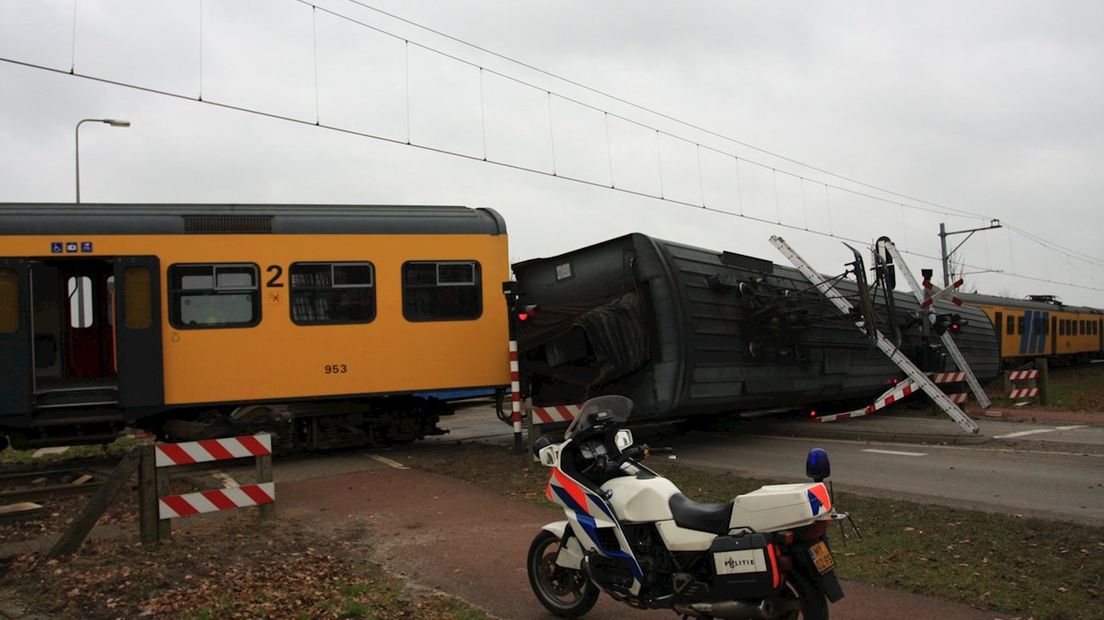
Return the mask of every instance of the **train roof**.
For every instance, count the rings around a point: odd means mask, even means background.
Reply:
[[[1104,313],[1102,309],[1080,306],[1067,305],[1057,301],[1053,302],[1046,302],[979,294],[974,293],[970,294],[960,293],[956,295],[967,303],[978,305],[987,305],[1040,310],[1056,310],[1069,312]]]
[[[477,234],[498,235],[506,233],[505,220],[492,209],[456,206],[267,204],[206,204],[0,203],[0,235],[111,234],[127,235],[150,234]]]

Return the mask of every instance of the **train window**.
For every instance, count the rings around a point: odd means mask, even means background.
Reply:
[[[468,320],[478,318],[481,314],[481,292],[480,265],[473,261],[421,261],[405,263],[402,268],[403,294],[403,314],[408,321]]]
[[[1034,320],[1034,334],[1046,334],[1046,331],[1045,331],[1047,324],[1041,317],[1036,317]]]
[[[1013,335],[1015,327],[1015,317],[1009,315],[1006,320],[1006,335]]]
[[[19,309],[19,282],[18,275],[13,269],[0,268],[0,333],[9,334],[19,331],[20,324]]]
[[[152,306],[151,273],[148,267],[139,266],[125,268],[123,275],[123,310],[125,326],[130,329],[148,329],[152,324]]]
[[[1018,326],[1017,333],[1021,335],[1025,333],[1025,316],[1018,316]]]
[[[260,295],[258,269],[254,264],[207,264],[203,265],[173,265],[169,267],[170,321],[175,328],[190,329],[253,326],[260,322]]]
[[[1063,336],[1067,334],[1067,324],[1066,320],[1059,320],[1059,336]]]
[[[293,263],[290,267],[291,313],[292,321],[299,325],[366,323],[372,321],[376,314],[376,306],[373,264],[365,262],[345,263]]]
[[[1079,324],[1079,333],[1080,335],[1084,335],[1086,334],[1085,321],[1080,319]]]

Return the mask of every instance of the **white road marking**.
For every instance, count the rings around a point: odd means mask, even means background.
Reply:
[[[863,452],[892,455],[916,457],[925,456],[927,453],[901,451],[889,450],[873,449],[864,449]]]
[[[1071,425],[1069,426],[1065,426],[1043,429],[1036,429],[999,435],[992,437],[995,439],[1002,439],[1013,438],[1037,434],[1079,429],[1087,427],[1084,425]]]
[[[389,466],[393,468],[403,470],[408,469],[408,467],[392,459],[380,455],[370,454],[369,457],[379,462]]]
[[[857,445],[893,445],[911,447],[923,447],[927,449],[946,451],[950,450],[980,452],[992,452],[1012,454],[1030,454],[1050,456],[1054,455],[1063,456],[1104,458],[1104,453],[1078,452],[1073,452],[1053,450],[1038,450],[1018,448],[989,448],[979,444],[957,445],[941,445],[900,442],[886,443],[888,442],[848,440],[833,438],[820,438],[777,436],[754,434],[747,434],[741,436],[780,441],[799,442],[806,443],[813,441],[824,444]]]

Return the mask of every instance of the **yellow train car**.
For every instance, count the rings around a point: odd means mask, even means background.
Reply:
[[[985,295],[967,294],[960,296],[965,303],[983,310],[993,323],[998,339],[1002,359],[1006,366],[1016,365],[1030,358],[1047,357],[1060,364],[1083,363],[1100,356],[1104,348],[1104,311],[1094,308],[1067,306],[1048,296],[1034,296],[1025,301]]]
[[[510,278],[505,221],[493,210],[446,207],[249,205],[245,206],[0,204],[0,432],[18,445],[42,445],[107,439],[125,424],[136,424],[174,436],[224,434],[228,427],[272,428],[284,439],[311,448],[340,444],[411,440],[433,432],[444,407],[424,392],[466,389],[502,389],[509,386],[508,311],[501,284]]]

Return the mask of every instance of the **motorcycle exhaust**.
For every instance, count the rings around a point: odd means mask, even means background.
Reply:
[[[771,601],[764,601],[757,605],[741,601],[734,600],[710,603],[697,603],[689,605],[676,605],[674,609],[677,613],[704,618],[717,618],[729,620],[770,620],[777,617]]]

